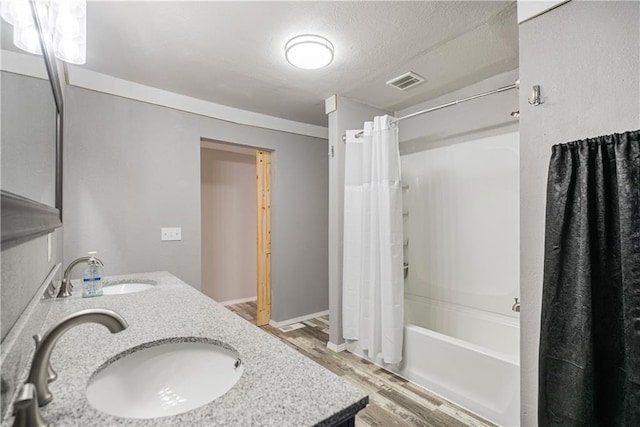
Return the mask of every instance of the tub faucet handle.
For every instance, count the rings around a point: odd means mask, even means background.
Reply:
[[[512,311],[516,312],[520,312],[520,305],[519,300],[516,296],[515,298],[515,302],[512,307]]]

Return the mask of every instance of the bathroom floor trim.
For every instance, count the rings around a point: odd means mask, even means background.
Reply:
[[[273,320],[270,320],[269,325],[275,328],[281,328],[288,325],[295,323],[303,322],[309,320],[324,316],[329,314],[329,310],[319,312],[310,314],[277,322]]]
[[[334,352],[338,353],[346,350],[346,344],[344,343],[337,345],[329,341],[327,343],[327,348]]]
[[[231,300],[220,302],[221,305],[226,306],[233,305],[250,302],[253,302],[257,300],[257,296],[253,296],[253,297],[244,298]]]
[[[495,425],[436,395],[431,392],[347,351],[336,353],[327,348],[329,325],[327,314],[301,322],[307,327],[284,333],[268,324],[260,328],[276,337],[297,351],[345,379],[368,394],[370,399],[370,404],[356,415],[356,427],[495,427]],[[251,323],[255,322],[256,304],[251,302],[226,307]]]
[[[277,329],[285,333],[287,333],[304,327],[307,326],[302,323],[296,323],[288,325],[287,325]]]

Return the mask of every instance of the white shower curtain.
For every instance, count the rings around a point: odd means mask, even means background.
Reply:
[[[399,363],[402,358],[403,326],[403,243],[402,220],[402,190],[397,128],[389,123],[390,116],[375,117],[373,122],[365,122],[362,137],[356,137],[357,131],[347,131],[345,154],[344,242],[343,257],[343,335],[346,340],[358,340],[358,345],[370,357],[386,363]]]

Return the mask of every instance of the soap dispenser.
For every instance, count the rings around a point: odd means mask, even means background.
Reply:
[[[84,298],[100,296],[103,295],[103,285],[102,287],[103,270],[99,261],[95,257],[97,252],[93,251],[88,253],[89,257],[87,268],[83,272],[82,276],[83,294]]]

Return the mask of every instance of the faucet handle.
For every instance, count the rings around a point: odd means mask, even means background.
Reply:
[[[50,383],[56,380],[58,375],[52,367],[50,361],[48,367],[47,382]],[[39,347],[42,340],[42,338],[40,334],[35,334],[33,337],[34,340],[36,345],[36,351],[37,351]]]
[[[515,304],[518,304],[519,303],[518,299],[520,298],[516,297],[514,298],[515,300]]]
[[[66,278],[67,277],[63,277],[60,288],[58,293],[57,298],[64,298],[69,297],[73,294],[71,292],[73,287],[71,284],[71,280]]]
[[[50,425],[42,416],[39,409],[37,395],[35,386],[30,383],[24,383],[21,387],[17,396],[13,404],[14,408],[14,420],[13,427],[46,427]]]

